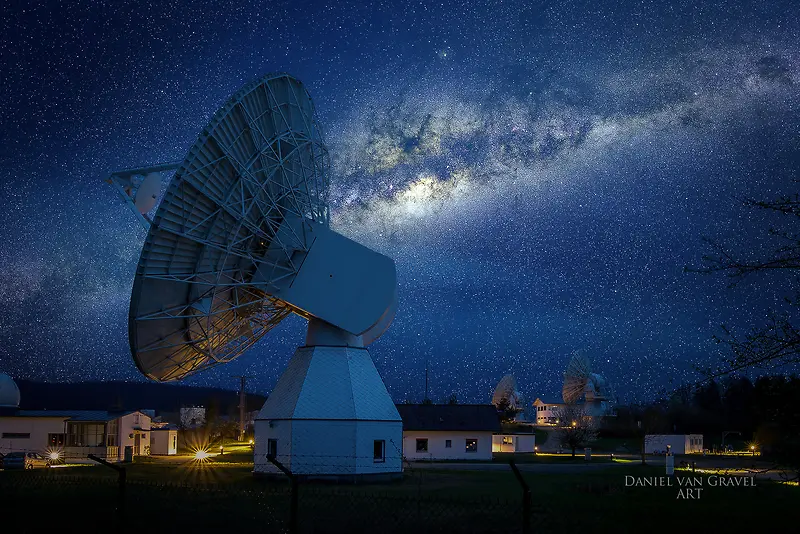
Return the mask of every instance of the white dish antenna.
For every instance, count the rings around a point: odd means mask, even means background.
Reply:
[[[144,214],[152,210],[155,206],[161,191],[161,178],[159,173],[152,172],[146,175],[134,194],[134,204],[140,214]]]
[[[495,389],[492,399],[492,403],[496,406],[498,406],[503,398],[504,398],[508,401],[510,406],[515,409],[521,409],[522,407],[521,395],[519,394],[515,378],[510,373],[501,379]]]
[[[135,363],[142,373],[156,381],[172,381],[238,357],[292,312],[311,320],[306,345],[323,345],[327,339],[359,347],[374,341],[391,325],[397,303],[395,264],[392,260],[330,230],[328,206],[327,149],[323,143],[310,95],[299,81],[285,74],[269,75],[244,86],[216,112],[180,165],[169,164],[113,174],[109,181],[129,179],[129,173],[148,174],[135,193],[125,193],[138,214],[157,198],[155,173],[177,168],[150,224],[134,280],[129,313],[129,342]]]

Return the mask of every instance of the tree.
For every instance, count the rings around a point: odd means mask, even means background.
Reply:
[[[775,273],[782,272],[797,277],[800,271],[800,195],[790,196],[784,196],[772,201],[745,200],[744,204],[752,208],[766,211],[777,216],[788,230],[771,227],[766,232],[775,242],[772,250],[765,255],[752,259],[746,259],[741,255],[730,251],[727,247],[708,238],[704,239],[714,252],[703,256],[702,267],[686,269],[706,274],[723,272],[732,279],[731,288],[745,277],[757,273]],[[797,326],[797,320],[792,313],[797,307],[797,291],[793,298],[785,298],[790,312],[771,314],[764,325],[755,327],[741,337],[724,326],[722,336],[716,337],[717,341],[728,345],[732,353],[721,370],[706,370],[708,375],[719,376],[746,368],[778,366],[800,362],[800,330]]]
[[[563,407],[558,410],[559,419],[562,425],[555,430],[555,436],[558,443],[562,446],[570,449],[574,458],[576,449],[584,446],[597,438],[597,419],[587,415],[582,406],[573,404]]]
[[[454,393],[452,394],[451,394],[447,401],[447,404],[452,405],[457,405],[458,403],[458,401],[455,393]]]
[[[507,397],[502,397],[496,406],[498,412],[503,423],[504,422],[510,422],[514,420],[519,410],[514,407],[511,403]]]

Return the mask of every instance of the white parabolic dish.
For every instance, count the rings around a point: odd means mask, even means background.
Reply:
[[[393,320],[397,299],[394,261],[330,230],[328,207],[327,150],[322,141],[311,98],[301,83],[287,74],[273,74],[249,83],[232,96],[211,119],[172,178],[150,226],[134,278],[129,317],[129,340],[136,366],[149,378],[160,381],[175,380],[239,356],[292,312],[328,323],[368,344],[382,334]]]

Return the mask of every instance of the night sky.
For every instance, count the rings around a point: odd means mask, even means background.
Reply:
[[[0,215],[0,370],[18,378],[54,381],[142,379],[129,354],[127,331],[128,306],[134,270],[146,233],[104,179],[113,170],[181,159],[214,112],[243,83],[269,72],[286,71],[303,81],[312,93],[332,158],[330,202],[334,229],[397,260],[401,302],[393,327],[369,349],[395,401],[423,398],[425,361],[430,365],[430,397],[438,402],[454,392],[461,401],[488,402],[497,380],[511,371],[527,398],[560,399],[561,376],[572,351],[583,350],[626,402],[699,378],[693,367],[713,365],[725,351],[711,339],[725,323],[741,332],[763,323],[769,310],[782,311],[781,298],[794,284],[777,276],[755,277],[730,290],[726,277],[684,273],[710,250],[701,238],[709,236],[750,257],[773,247],[765,228],[783,222],[742,206],[741,197],[769,198],[797,191],[800,163],[800,4],[795,0],[629,2],[583,1],[330,3],[244,1],[195,4],[180,2],[13,2],[0,13]],[[237,361],[190,378],[185,383],[236,388],[235,374],[254,375],[248,390],[269,393],[296,346],[304,342],[305,321],[292,316]]]

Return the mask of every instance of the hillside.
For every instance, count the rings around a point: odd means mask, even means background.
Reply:
[[[22,380],[16,380],[21,394],[21,409],[102,410],[153,409],[159,412],[176,412],[183,406],[194,405],[215,406],[219,414],[236,414],[239,400],[237,392],[218,388],[188,386],[147,382],[125,382],[119,381],[67,383],[45,383]],[[247,411],[260,409],[266,399],[263,395],[247,394]]]

